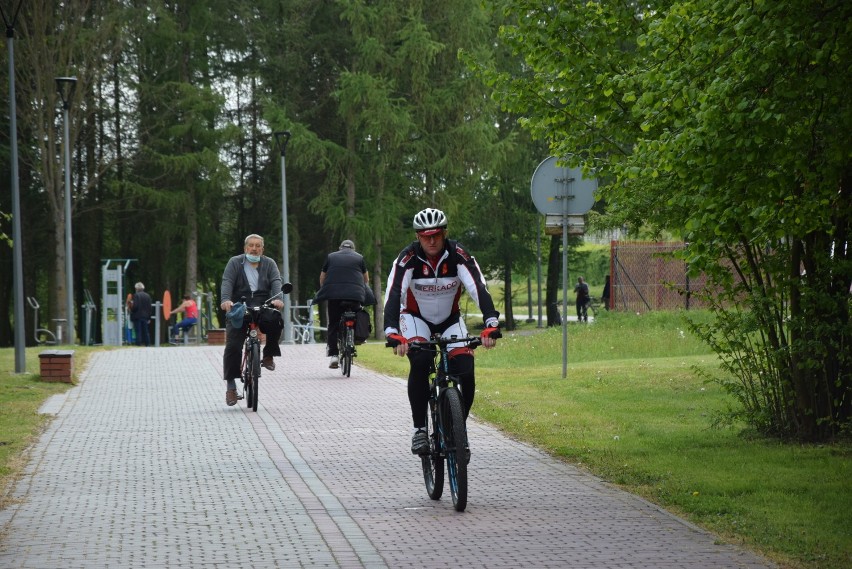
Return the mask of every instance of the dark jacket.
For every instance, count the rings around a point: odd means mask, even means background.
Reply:
[[[364,275],[367,271],[363,256],[353,250],[345,248],[328,255],[322,269],[326,275],[323,284],[315,297],[315,301],[328,300],[343,300],[356,301],[366,306],[377,304],[371,289],[364,283]]]
[[[135,321],[140,320],[147,321],[150,319],[152,312],[152,298],[143,290],[134,293],[131,298],[132,306],[130,312],[130,317],[131,321]]]

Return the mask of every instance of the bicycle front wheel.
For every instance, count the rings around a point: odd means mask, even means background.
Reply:
[[[250,387],[249,396],[247,404],[253,411],[257,412],[258,402],[258,388],[260,372],[260,347],[258,343],[254,343],[251,347],[251,359],[249,368],[250,372],[250,380],[248,384]]]
[[[253,390],[252,385],[252,371],[251,350],[247,342],[244,348],[245,356],[244,354],[243,365],[241,372],[241,380],[243,384],[243,395],[242,399],[245,399],[247,407],[251,407],[252,393]]]
[[[466,509],[468,490],[467,467],[467,438],[460,392],[454,388],[450,388],[444,391],[442,399],[442,416],[448,479],[455,510],[460,512]]]
[[[440,499],[443,493],[444,479],[444,466],[443,457],[441,453],[440,433],[435,422],[436,416],[430,411],[428,421],[428,429],[430,445],[430,453],[421,455],[422,469],[427,493],[431,499],[436,500]]]

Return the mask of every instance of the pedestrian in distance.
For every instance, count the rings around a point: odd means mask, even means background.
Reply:
[[[326,300],[327,304],[327,354],[330,359],[329,368],[335,369],[339,367],[338,340],[339,324],[342,313],[349,309],[356,309],[362,306],[368,306],[376,303],[375,297],[369,287],[369,276],[363,256],[356,251],[354,242],[347,239],[342,241],[337,251],[328,254],[319,277],[320,288],[315,297],[316,301]]]
[[[145,288],[143,282],[137,282],[134,287],[135,291],[127,301],[127,307],[130,312],[130,319],[133,324],[135,332],[135,342],[137,346],[150,346],[150,340],[149,328],[152,311],[152,300],[149,294],[145,292]]]
[[[248,307],[260,306],[272,298],[271,304],[278,312],[283,308],[282,291],[282,282],[278,266],[274,260],[264,255],[264,239],[259,234],[249,234],[244,241],[244,253],[233,257],[227,263],[223,273],[221,284],[221,309],[227,313],[231,311],[235,303],[244,301]],[[233,326],[229,317],[226,321],[226,343],[223,356],[223,377],[226,382],[226,405],[233,406],[237,403],[236,381],[241,375],[242,349],[247,333],[248,319],[244,320],[240,326]],[[279,341],[283,327],[283,319],[279,318],[280,323],[266,329],[265,333],[266,337],[261,365],[271,371],[275,369],[275,363],[273,358],[281,355]]]
[[[583,322],[588,322],[588,318],[587,314],[590,301],[589,287],[582,276],[579,276],[577,285],[573,288],[576,295],[576,300],[575,302],[578,321]]]
[[[610,297],[611,293],[611,280],[610,275],[605,275],[605,282],[601,298],[601,302],[606,310],[609,310]]]
[[[173,326],[172,333],[172,341],[176,343],[180,332],[182,329],[185,336],[189,331],[198,321],[198,307],[196,303],[189,294],[184,294],[182,303],[170,312],[169,316],[184,312],[184,318]]]
[[[459,299],[463,287],[482,313],[485,327],[480,336],[484,348],[492,348],[497,344],[493,335],[499,334],[499,314],[495,308],[483,275],[474,257],[457,241],[447,239],[448,220],[445,214],[437,209],[427,208],[417,213],[412,221],[416,240],[401,251],[393,265],[388,277],[384,305],[384,331],[389,345],[393,346],[395,355],[409,357],[408,396],[413,420],[411,452],[415,454],[429,453],[427,430],[427,408],[429,397],[429,376],[433,363],[433,355],[423,351],[408,352],[408,341],[429,341],[433,333],[438,333],[444,338],[469,336],[459,308]],[[475,374],[473,350],[462,344],[450,346],[450,373],[459,377],[466,420],[473,404],[475,392]]]

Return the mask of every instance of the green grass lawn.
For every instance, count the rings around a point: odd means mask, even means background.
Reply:
[[[15,373],[15,352],[12,348],[0,350],[0,509],[6,506],[7,496],[10,484],[20,473],[25,464],[27,448],[33,443],[49,419],[37,413],[38,409],[47,398],[54,394],[62,393],[73,387],[69,384],[44,382],[40,380],[38,354],[48,348],[42,347],[25,349],[26,373]],[[74,366],[75,372],[81,370],[92,351],[103,348],[75,347]],[[60,346],[59,349],[67,349],[71,346]]]
[[[569,325],[567,378],[562,378],[562,335],[560,327],[530,334],[511,334],[499,342],[496,350],[477,350],[477,399],[472,413],[517,438],[525,440],[711,530],[726,541],[745,545],[788,567],[825,568],[852,567],[852,446],[848,442],[817,446],[786,444],[750,435],[742,425],[716,429],[717,419],[733,403],[717,384],[700,380],[696,367],[718,374],[717,358],[689,334],[677,313],[654,313],[641,315],[606,313],[592,325]],[[407,362],[377,343],[359,347],[359,363],[398,377],[407,376]]]

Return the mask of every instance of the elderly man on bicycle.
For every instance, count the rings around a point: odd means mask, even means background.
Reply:
[[[228,313],[235,303],[243,301],[249,306],[258,306],[272,298],[271,304],[279,311],[284,305],[281,295],[282,291],[282,282],[278,266],[274,260],[264,255],[264,240],[260,235],[252,234],[244,239],[244,253],[231,258],[225,267],[221,284],[221,309]],[[234,327],[229,318],[226,323],[226,344],[223,357],[223,377],[227,383],[226,392],[226,405],[233,406],[237,403],[236,381],[241,375],[241,364],[242,348],[246,335],[246,326]],[[281,355],[279,341],[283,325],[282,319],[281,324],[268,329],[261,365],[270,371],[276,369],[273,358]]]
[[[429,392],[429,375],[433,361],[433,354],[408,351],[408,340],[426,341],[436,332],[447,338],[452,336],[466,337],[468,333],[459,308],[459,299],[463,287],[475,302],[483,316],[485,328],[481,334],[482,346],[492,348],[497,342],[492,336],[499,332],[499,317],[481,271],[475,259],[458,242],[447,239],[448,222],[445,214],[438,209],[427,208],[417,213],[412,222],[418,239],[402,250],[394,263],[388,278],[384,309],[384,331],[389,344],[394,346],[394,354],[409,357],[408,395],[413,419],[412,453],[419,454],[430,451],[426,429]],[[463,344],[450,350],[450,372],[459,377],[464,401],[464,413],[466,419],[473,404],[475,391],[474,352]]]

